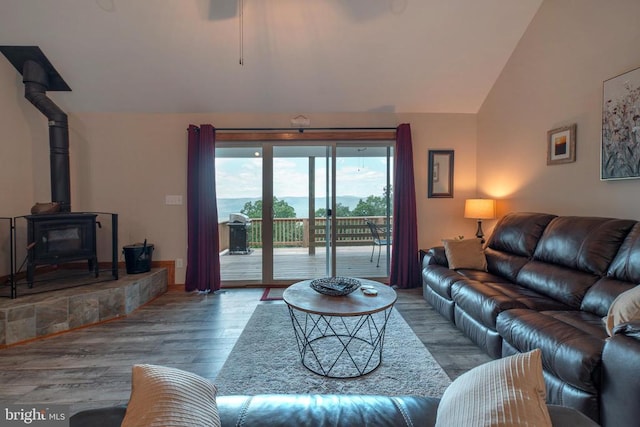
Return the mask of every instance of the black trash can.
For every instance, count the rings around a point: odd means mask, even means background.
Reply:
[[[138,243],[131,245],[124,246],[123,251],[125,258],[126,270],[127,274],[134,274],[148,272],[151,268],[152,256],[154,248],[154,244],[147,244],[145,240],[144,244]]]

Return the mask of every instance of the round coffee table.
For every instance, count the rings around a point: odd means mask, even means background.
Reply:
[[[335,378],[350,378],[365,375],[376,369],[381,364],[386,325],[397,297],[396,293],[391,287],[371,280],[357,279],[364,285],[372,287],[378,292],[376,296],[369,296],[359,289],[346,296],[330,296],[319,293],[310,287],[311,280],[301,281],[290,286],[283,292],[283,299],[288,306],[302,364],[311,371],[319,375]]]

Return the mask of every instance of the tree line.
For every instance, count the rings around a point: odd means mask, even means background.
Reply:
[[[387,216],[387,198],[392,201],[392,192],[385,187],[382,196],[369,195],[365,199],[361,199],[353,210],[339,202],[336,204],[336,217],[356,217],[383,216]],[[274,196],[273,199],[274,218],[296,218],[296,214],[295,209],[284,200],[281,200]],[[246,202],[244,206],[241,210],[242,213],[253,219],[257,219],[262,218],[263,204],[262,199],[254,202]],[[315,217],[326,217],[326,208],[320,208],[315,211]]]

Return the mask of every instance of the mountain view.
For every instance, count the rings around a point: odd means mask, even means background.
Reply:
[[[255,202],[261,198],[218,198],[217,202],[218,208],[218,221],[227,221],[230,213],[239,213],[247,202]],[[291,206],[295,209],[297,218],[308,218],[308,198],[304,197],[280,197],[277,199],[286,201]],[[336,197],[336,202],[353,209],[356,207],[360,199],[366,199],[366,197],[350,196],[340,196]],[[325,207],[326,200],[323,196],[322,198],[316,198],[316,209]]]

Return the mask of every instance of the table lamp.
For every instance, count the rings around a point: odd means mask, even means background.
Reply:
[[[464,217],[477,219],[477,223],[478,225],[476,233],[476,237],[481,239],[482,243],[484,243],[484,235],[481,224],[482,224],[482,219],[493,219],[496,217],[495,208],[495,200],[491,199],[466,199],[465,204]]]

